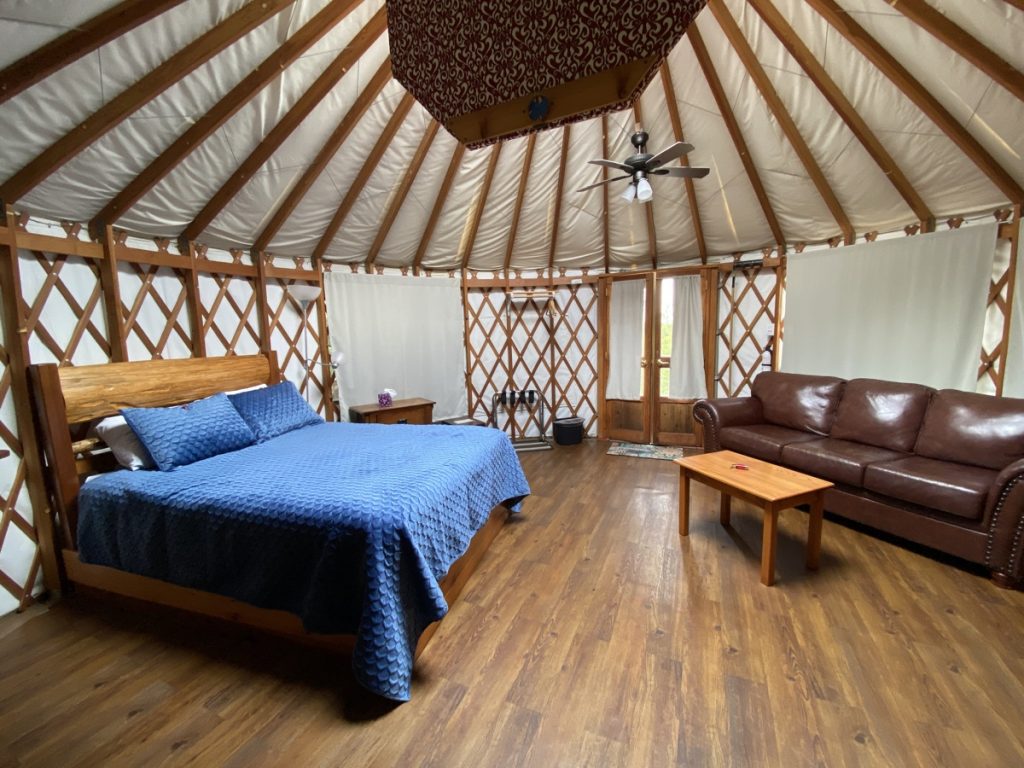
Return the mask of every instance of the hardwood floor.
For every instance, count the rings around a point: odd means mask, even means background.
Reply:
[[[820,571],[803,570],[807,515],[790,509],[780,516],[776,587],[759,584],[761,514],[735,501],[730,530],[718,525],[717,496],[695,482],[688,539],[677,536],[677,467],[670,462],[606,456],[607,442],[581,445],[521,455],[535,494],[499,537],[419,663],[411,702],[395,707],[369,698],[352,682],[345,659],[210,621],[79,596],[0,621],[0,765],[23,766],[400,766],[804,766],[1004,766],[1024,764],[1024,593],[999,590],[984,578],[826,520]]]

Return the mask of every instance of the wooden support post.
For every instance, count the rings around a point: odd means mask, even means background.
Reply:
[[[112,226],[108,225],[103,228],[101,243],[104,255],[100,261],[100,280],[102,289],[104,310],[111,353],[111,362],[124,362],[128,360],[124,319],[122,310],[117,261],[117,244]]]
[[[1003,393],[1011,332],[1018,264],[1020,257],[1020,243],[1022,208],[1022,203],[1014,205],[1010,236],[1010,261],[1007,272],[1006,305],[1001,340],[997,350],[996,358],[998,365],[995,378],[996,394],[1000,397]]]
[[[787,268],[787,262],[786,257],[782,255],[780,264],[776,269],[775,311],[772,354],[772,370],[778,372],[781,360],[781,348],[783,332],[783,298]]]
[[[185,277],[185,285],[187,309],[192,330],[191,335],[191,350],[194,357],[206,357],[205,340],[203,329],[202,308],[198,282],[197,258],[195,246],[189,241],[182,239],[179,243],[179,249],[181,253],[189,258],[190,266]]]
[[[316,309],[319,328],[318,343],[325,419],[334,421],[334,409],[332,381],[333,373],[331,357],[329,347],[329,332],[326,308],[325,290],[326,284],[323,261],[321,258],[313,258],[313,265],[318,277],[320,293],[316,301]]]
[[[27,367],[30,361],[25,314],[25,304],[22,294],[17,239],[18,224],[16,215],[12,211],[6,210],[6,237],[0,241],[0,289],[2,297],[4,344],[8,354],[7,369],[10,380],[28,492],[33,511],[34,525],[46,589],[53,591],[59,590],[60,582],[52,514],[48,501],[44,479],[42,459],[37,439],[27,380]],[[20,600],[20,608],[26,607],[31,600],[31,590],[35,580],[40,559],[35,559],[25,585],[25,591]]]
[[[252,251],[252,259],[256,269],[256,279],[253,286],[256,296],[256,310],[258,314],[260,349],[261,354],[267,354],[272,350],[269,317],[269,308],[267,294],[266,255],[263,251]]]

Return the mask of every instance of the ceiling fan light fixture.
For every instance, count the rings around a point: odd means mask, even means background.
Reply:
[[[636,199],[642,203],[649,202],[653,196],[653,191],[649,182],[646,178],[640,178],[636,184]]]
[[[637,188],[635,184],[631,182],[626,188],[622,194],[621,198],[628,203],[633,201],[633,200],[637,195]]]

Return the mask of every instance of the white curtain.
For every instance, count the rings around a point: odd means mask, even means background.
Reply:
[[[707,396],[705,376],[702,338],[703,316],[702,310],[701,277],[695,275],[670,278],[673,292],[673,315],[669,397],[685,399],[699,399]]]
[[[782,371],[833,375],[845,378],[869,377],[975,391],[997,228],[992,224],[791,255],[788,261],[786,292],[785,339]]]
[[[342,352],[344,360],[337,370],[342,418],[347,420],[349,406],[376,402],[378,393],[387,388],[396,390],[399,398],[422,397],[435,401],[434,420],[463,415],[467,412],[465,372],[464,321],[461,300],[461,280],[451,278],[431,278],[327,272],[325,276],[325,294],[332,353]]]
[[[1020,255],[1024,250],[1018,248],[1017,259],[1016,284],[1012,309],[1010,335],[1004,380],[1003,395],[1009,397],[1024,398],[1024,265]]]
[[[609,399],[640,400],[642,395],[642,370],[644,322],[645,279],[612,281],[610,301],[609,326],[609,371],[605,397]]]

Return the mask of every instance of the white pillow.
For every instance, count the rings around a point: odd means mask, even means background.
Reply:
[[[227,391],[224,393],[228,396],[261,389],[268,387],[265,383],[256,385],[244,388]]]
[[[120,465],[131,470],[146,469],[154,469],[156,466],[151,457],[123,416],[119,415],[105,418],[96,424],[95,429],[96,433],[110,449]]]

